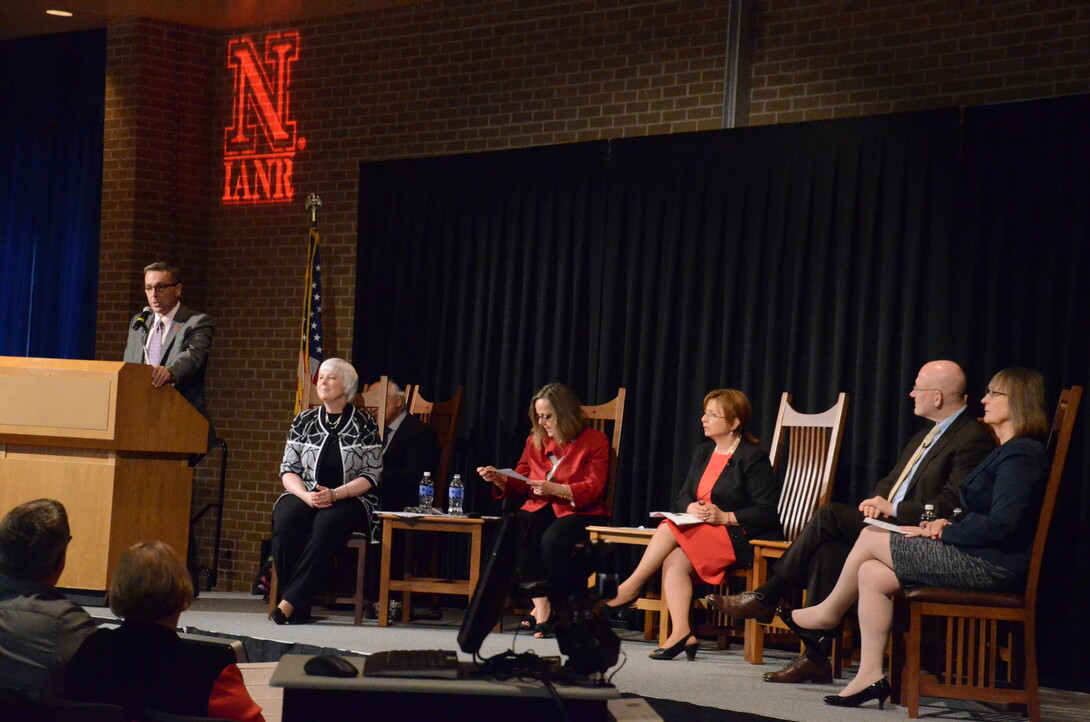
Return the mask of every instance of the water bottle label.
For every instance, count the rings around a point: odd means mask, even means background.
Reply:
[[[461,499],[463,496],[464,489],[460,487],[451,487],[449,491],[449,495],[452,500],[457,499]]]
[[[420,496],[424,497],[424,496],[428,497],[432,496],[433,491],[433,487],[431,485],[427,485],[421,484],[419,487],[419,492]]]

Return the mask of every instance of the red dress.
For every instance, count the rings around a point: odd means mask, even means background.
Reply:
[[[723,583],[727,569],[735,563],[736,557],[726,526],[703,523],[679,527],[669,520],[662,522],[670,529],[693,566],[696,573],[705,583],[717,585]],[[713,453],[710,458],[698,484],[696,501],[711,502],[711,491],[733,454],[724,455]]]

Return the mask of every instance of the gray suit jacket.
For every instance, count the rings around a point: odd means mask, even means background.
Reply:
[[[209,418],[204,393],[204,383],[207,357],[212,345],[215,323],[211,317],[180,304],[164,342],[161,363],[174,376],[174,386],[205,418]],[[130,320],[127,343],[123,360],[132,363],[145,363],[144,348],[150,328],[136,324],[139,313]],[[209,432],[209,449],[215,443],[216,437],[210,421]]]

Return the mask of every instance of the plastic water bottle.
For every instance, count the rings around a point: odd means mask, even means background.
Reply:
[[[425,471],[419,485],[419,497],[420,511],[426,513],[431,510],[434,499],[434,485],[431,476],[431,472]]]
[[[461,515],[463,511],[464,485],[460,474],[454,474],[448,489],[448,513],[451,515]]]
[[[920,517],[920,525],[922,526],[937,519],[933,504],[925,504],[923,512]]]

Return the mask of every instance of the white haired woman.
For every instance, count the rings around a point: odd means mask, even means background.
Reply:
[[[358,389],[358,375],[349,362],[331,357],[318,368],[317,392],[323,405],[302,412],[292,421],[280,470],[285,493],[275,503],[273,513],[272,555],[279,583],[279,598],[270,618],[278,624],[301,624],[309,621],[311,604],[315,591],[324,578],[337,551],[343,547],[354,532],[368,530],[375,533],[370,521],[378,506],[377,492],[382,470],[381,442],[374,418],[350,403]]]

